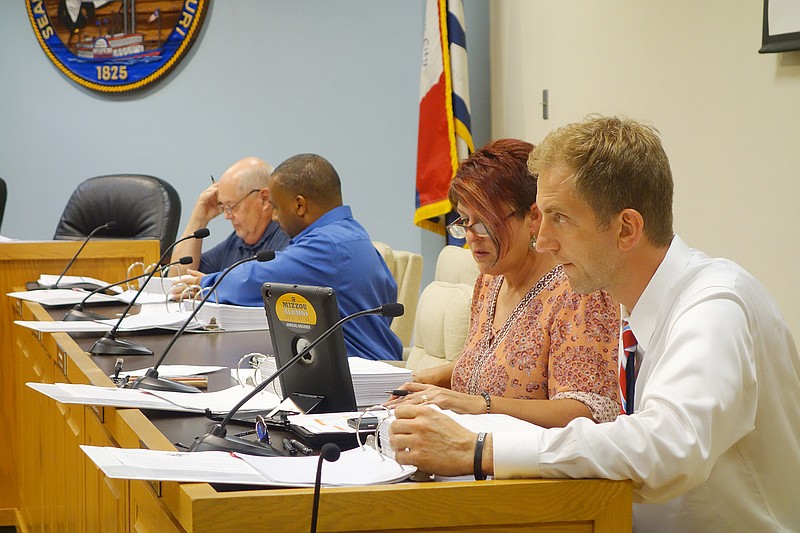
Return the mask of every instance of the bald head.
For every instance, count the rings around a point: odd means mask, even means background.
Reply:
[[[245,194],[251,190],[267,188],[273,171],[273,166],[258,157],[246,157],[233,164],[223,175],[220,179],[220,185],[238,194]]]

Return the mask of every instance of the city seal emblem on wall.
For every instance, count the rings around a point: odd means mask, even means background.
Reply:
[[[164,77],[186,54],[199,32],[210,0],[27,0],[27,8],[30,20],[39,42],[49,59],[70,79],[86,88],[105,93],[119,93],[143,88]]]

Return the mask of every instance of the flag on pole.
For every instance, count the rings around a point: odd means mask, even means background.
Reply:
[[[427,0],[423,41],[416,186],[416,207],[414,223],[422,228],[444,234],[447,216],[451,213],[452,207],[447,197],[449,186],[460,161],[474,151],[471,130],[466,42],[463,4],[463,0]]]

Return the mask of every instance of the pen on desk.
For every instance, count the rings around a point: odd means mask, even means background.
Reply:
[[[389,390],[385,391],[386,394],[390,394],[395,396],[402,397],[407,395],[411,393],[411,391],[407,390],[399,389],[395,389],[393,390]]]
[[[298,451],[294,446],[291,441],[290,439],[284,439],[283,442],[283,446],[286,451],[292,456],[297,455]]]
[[[182,377],[175,377],[169,378],[173,381],[191,385],[202,389],[208,387],[208,376],[184,376]]]
[[[289,439],[289,441],[294,448],[299,451],[305,455],[310,455],[313,453],[313,449],[307,446],[299,441],[295,439]]]

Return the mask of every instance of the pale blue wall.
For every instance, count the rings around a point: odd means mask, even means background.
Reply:
[[[412,225],[420,63],[424,2],[420,0],[214,0],[195,46],[174,72],[149,91],[115,97],[100,95],[82,88],[66,78],[45,56],[30,26],[23,0],[0,1],[0,175],[7,180],[10,196],[2,228],[4,236],[21,239],[50,239],[64,204],[75,186],[87,177],[122,171],[152,174],[169,180],[182,196],[184,222],[198,193],[209,183],[209,173],[221,174],[232,162],[246,155],[258,155],[275,164],[297,152],[316,152],[330,159],[342,177],[345,199],[374,238],[401,250],[426,251],[426,278],[430,278],[439,242]],[[475,143],[485,143],[489,136],[489,7],[485,0],[465,1]],[[213,225],[211,241],[218,241],[230,231],[226,221]]]

